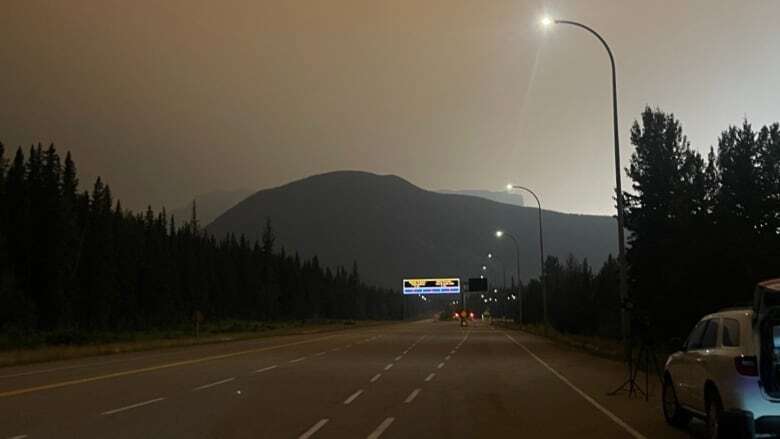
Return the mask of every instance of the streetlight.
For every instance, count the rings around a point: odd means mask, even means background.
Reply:
[[[574,21],[553,19],[546,16],[541,19],[541,23],[546,29],[555,24],[565,24],[578,27],[587,31],[599,40],[607,52],[611,66],[612,81],[613,125],[615,168],[617,211],[619,255],[619,286],[621,306],[621,329],[625,350],[626,359],[630,362],[630,312],[628,308],[627,275],[625,255],[624,216],[624,203],[621,185],[621,174],[618,123],[616,72],[614,57],[611,49],[601,35],[588,26]]]
[[[505,266],[503,262],[503,260],[502,260],[500,261],[499,261],[502,274],[502,287],[505,291],[506,289],[506,271]],[[494,260],[494,256],[492,253],[488,253],[487,256],[489,261],[493,261]]]
[[[516,254],[516,259],[517,269],[516,278],[518,287],[518,291],[520,290],[519,286],[520,282],[520,258],[519,243],[517,239],[511,234],[502,230],[495,231],[495,236],[500,239],[505,235],[511,238],[515,244]],[[522,293],[519,293],[520,299],[518,303],[519,305],[520,323],[523,324],[523,306]]]
[[[508,184],[507,186],[507,190],[518,189],[526,191],[532,195],[537,202],[538,210],[539,241],[540,249],[540,279],[542,288],[543,304],[543,316],[545,327],[549,326],[547,306],[547,293],[545,273],[544,248],[543,241],[542,210],[540,199],[535,193],[535,192],[528,188],[523,186]]]

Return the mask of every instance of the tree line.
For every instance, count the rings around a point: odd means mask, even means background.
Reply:
[[[634,150],[626,172],[632,181],[632,191],[625,193],[630,303],[634,316],[633,327],[661,340],[684,337],[699,318],[720,308],[750,305],[755,284],[759,281],[780,276],[780,125],[776,123],[756,129],[747,121],[724,130],[706,156],[693,149],[683,132],[682,125],[673,115],[647,107],[631,128],[631,140]],[[591,335],[619,336],[618,263],[611,256],[595,276],[587,262],[570,257],[562,264],[557,258],[549,257],[545,266],[548,294],[548,314],[552,325],[560,331]],[[526,287],[525,321],[542,322],[541,283],[535,278]]]
[[[226,319],[281,320],[320,318],[357,319],[387,319],[400,317],[402,312],[401,298],[390,290],[369,286],[361,281],[356,262],[351,269],[323,267],[316,256],[305,260],[276,246],[272,225],[268,220],[260,241],[251,241],[244,236],[229,235],[219,239],[205,232],[198,223],[194,203],[192,217],[180,224],[164,210],[156,212],[149,207],[143,212],[131,212],[112,197],[111,188],[98,177],[90,191],[81,191],[75,164],[69,152],[62,161],[54,145],[44,148],[40,145],[30,147],[26,155],[20,147],[12,158],[6,157],[5,148],[0,143],[0,332],[7,334],[59,331],[131,331],[168,328],[189,322],[196,311],[213,321]]]

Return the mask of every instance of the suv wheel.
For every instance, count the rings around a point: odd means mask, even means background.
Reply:
[[[723,407],[717,391],[708,392],[706,404],[706,411],[707,415],[706,420],[706,425],[707,437],[711,439],[717,439],[724,437],[723,432],[722,417]]]
[[[664,416],[668,424],[677,427],[685,427],[689,422],[691,418],[690,414],[681,407],[677,399],[673,383],[671,377],[667,376],[664,380],[662,391],[662,407]]]

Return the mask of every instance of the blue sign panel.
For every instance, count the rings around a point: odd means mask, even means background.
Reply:
[[[460,287],[460,278],[433,278],[429,279],[404,279],[403,284],[403,295],[419,295],[442,294],[458,294],[461,292]]]

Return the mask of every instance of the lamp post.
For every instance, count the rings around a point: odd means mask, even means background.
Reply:
[[[621,330],[625,351],[626,361],[631,361],[630,334],[630,316],[627,287],[627,273],[625,253],[624,218],[624,203],[621,184],[619,139],[616,76],[615,60],[610,47],[601,35],[587,25],[574,21],[553,19],[549,17],[543,17],[541,23],[544,27],[548,28],[555,24],[564,24],[574,26],[586,30],[600,41],[608,54],[611,67],[612,87],[613,126],[616,192],[617,209],[619,264],[619,284],[621,316]]]
[[[498,261],[499,265],[500,263],[500,267],[502,274],[502,289],[506,291],[506,271],[505,266],[503,262],[503,260]],[[487,257],[489,261],[492,261],[496,260],[493,254],[488,252]]]
[[[515,245],[516,253],[516,266],[517,270],[516,275],[516,280],[518,288],[519,304],[520,323],[523,324],[523,304],[522,293],[519,288],[520,282],[520,258],[519,243],[515,236],[509,233],[502,230],[499,230],[495,232],[496,237],[500,239],[505,235],[511,238]]]
[[[547,281],[545,275],[544,247],[543,238],[542,208],[539,197],[530,189],[523,186],[508,184],[507,189],[511,191],[513,189],[518,189],[526,191],[532,195],[536,201],[538,208],[539,243],[540,249],[540,280],[542,288],[543,312],[543,316],[545,327],[546,329],[549,324],[548,315],[547,292]]]

